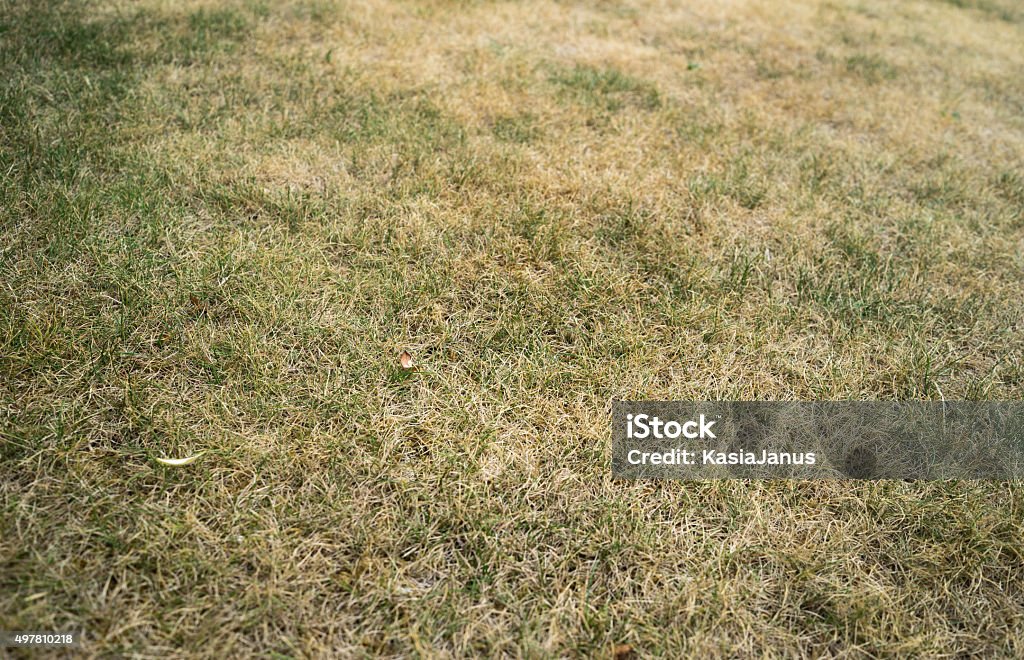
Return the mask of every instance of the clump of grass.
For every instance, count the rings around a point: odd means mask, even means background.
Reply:
[[[986,15],[992,16],[1009,23],[1017,23],[1021,21],[1022,14],[1017,4],[1002,0],[941,0],[941,1],[959,8],[978,11]]]
[[[634,107],[646,110],[654,110],[661,106],[662,100],[656,86],[649,82],[625,74],[614,68],[601,68],[577,64],[570,68],[558,68],[550,75],[550,81],[560,88],[563,97],[609,113],[616,113],[627,107]]]
[[[200,45],[216,40],[237,40],[244,36],[249,27],[249,23],[241,12],[232,8],[223,8],[209,9],[202,8],[188,15],[188,27],[194,38]]]
[[[849,57],[845,60],[846,71],[861,77],[866,81],[873,84],[895,79],[897,75],[896,69],[882,57],[874,54],[857,54]]]
[[[492,126],[492,130],[495,136],[502,141],[520,144],[532,142],[540,137],[537,117],[531,113],[521,113],[523,114],[500,116],[495,119]]]
[[[995,181],[995,185],[1000,194],[1008,201],[1015,205],[1020,212],[1022,217],[1024,217],[1024,177],[1015,171],[1003,171],[998,174]]]
[[[724,173],[709,172],[696,175],[689,182],[688,187],[691,194],[699,201],[716,196],[731,198],[746,209],[755,210],[765,199],[768,192],[765,182],[756,174],[750,171],[747,157],[741,156],[730,163]]]

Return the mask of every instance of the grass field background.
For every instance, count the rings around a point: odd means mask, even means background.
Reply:
[[[612,399],[1020,399],[1024,391],[1024,11],[1014,0],[617,2],[7,1],[0,14],[0,630],[85,630],[87,654],[154,656],[343,656],[604,656],[626,643],[639,655],[1024,655],[1024,491],[1009,483],[620,483],[609,479],[609,412]],[[202,452],[199,462],[172,470],[152,459]],[[402,349],[417,362],[411,373],[398,366]]]

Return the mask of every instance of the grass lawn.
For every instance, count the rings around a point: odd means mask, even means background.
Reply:
[[[995,482],[615,482],[609,477],[610,405],[613,399],[1019,399],[1024,397],[1024,6],[1014,0],[787,0],[542,2],[263,0],[5,0],[0,14],[0,630],[85,630],[87,655],[157,657],[536,656],[643,656],[1024,655],[1024,488]],[[202,453],[198,462],[174,469],[153,460]],[[399,366],[406,349],[417,368]]]

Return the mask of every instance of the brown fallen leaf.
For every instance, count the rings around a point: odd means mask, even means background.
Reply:
[[[414,367],[414,363],[411,354],[407,351],[403,350],[399,357],[400,363],[403,369],[410,370]]]
[[[206,301],[202,300],[194,294],[189,294],[189,301],[197,311],[201,314],[206,314],[208,310],[208,306]]]
[[[615,660],[625,660],[634,657],[633,648],[630,644],[622,643],[614,646],[612,650],[612,655]]]

